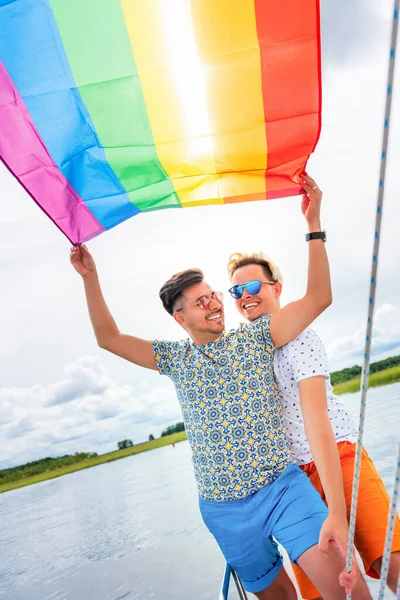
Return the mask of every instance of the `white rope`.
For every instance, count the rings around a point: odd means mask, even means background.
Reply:
[[[369,307],[363,366],[361,380],[361,400],[359,424],[354,471],[353,488],[349,527],[348,550],[346,564],[346,571],[350,572],[352,563],[357,503],[358,499],[361,459],[362,445],[366,404],[366,398],[368,386],[370,353],[372,333],[373,316],[376,290],[377,273],[380,236],[384,191],[389,130],[396,51],[400,0],[394,0],[394,7],[391,40],[389,67],[384,126],[378,195],[372,265],[370,287]],[[351,593],[346,598],[351,600]]]
[[[397,510],[397,505],[399,497],[400,479],[400,443],[397,458],[397,466],[395,472],[395,479],[390,510],[389,513],[388,523],[385,542],[385,547],[382,561],[380,586],[378,600],[383,600],[386,586],[389,568],[389,564],[394,531],[394,527]]]

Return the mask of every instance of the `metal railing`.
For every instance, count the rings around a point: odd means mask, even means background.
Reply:
[[[229,586],[231,578],[234,580],[238,594],[240,600],[248,600],[248,598],[240,580],[235,571],[226,563],[225,569],[222,582],[220,594],[218,600],[228,600]]]

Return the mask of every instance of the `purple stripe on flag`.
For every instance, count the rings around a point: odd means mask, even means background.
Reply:
[[[61,230],[73,244],[91,239],[105,229],[90,212],[81,198],[68,182],[54,162],[45,147],[35,127],[25,104],[3,64],[0,59],[0,156],[7,167],[23,186],[33,199]]]

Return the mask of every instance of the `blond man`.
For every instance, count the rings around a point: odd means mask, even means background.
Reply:
[[[315,332],[308,328],[286,345],[276,349],[274,360],[274,370],[279,389],[280,401],[289,447],[298,465],[307,475],[328,506],[329,513],[334,520],[350,512],[356,437],[357,431],[356,425],[346,405],[333,393],[324,345]],[[379,578],[382,560],[390,501],[382,481],[366,451],[363,448],[355,539],[355,544],[363,561],[365,572],[373,578]],[[228,270],[233,285],[230,292],[241,315],[251,322],[281,309],[282,276],[278,269],[264,254],[233,254],[228,264]],[[394,535],[388,579],[388,587],[395,592],[399,575],[400,559],[400,523],[397,517]],[[299,566],[292,565],[303,599],[314,600],[322,596]],[[295,597],[291,583],[287,578],[286,585],[287,599]],[[274,583],[268,590],[272,599],[275,593]]]

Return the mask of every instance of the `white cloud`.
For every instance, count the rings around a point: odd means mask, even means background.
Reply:
[[[329,0],[321,0],[321,22],[323,46],[324,64],[340,66],[350,62],[365,60],[366,54],[379,46],[384,38],[386,26],[388,19],[388,3],[372,3],[367,0]]]
[[[65,367],[64,378],[58,382],[26,388],[0,388],[0,413],[3,417],[0,433],[0,463],[5,466],[31,460],[48,455],[58,455],[80,451],[107,451],[115,449],[119,439],[128,437],[137,442],[145,440],[145,432],[158,435],[164,427],[181,419],[178,403],[172,390],[155,387],[148,391],[144,385],[135,390],[134,386],[117,384],[110,379],[100,358],[96,356],[86,356]]]
[[[98,395],[103,393],[109,388],[111,384],[110,380],[106,377],[105,369],[99,357],[84,357],[65,367],[65,379],[52,385],[48,389],[49,395],[47,403],[50,405],[72,401],[86,395]]]
[[[391,304],[384,304],[378,308],[375,312],[373,323],[373,330],[371,346],[371,363],[390,354],[394,354],[396,351],[400,353],[400,310]],[[334,370],[355,364],[361,365],[363,359],[366,335],[366,323],[358,326],[351,334],[335,339],[327,348],[327,350],[332,370]]]

